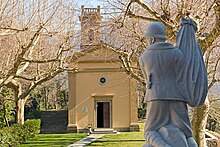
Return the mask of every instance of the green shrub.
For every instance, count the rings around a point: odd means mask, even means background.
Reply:
[[[8,146],[12,147],[20,145],[19,144],[18,136],[15,136],[17,135],[13,133],[13,128],[11,127],[7,127],[0,129],[0,147],[10,147]]]
[[[25,129],[29,135],[27,139],[32,138],[33,138],[38,134],[40,133],[40,127],[41,123],[40,119],[36,119],[34,120],[29,120],[25,121],[24,125],[25,127]]]
[[[25,137],[26,133],[23,125],[17,124],[13,124],[15,125],[11,126],[12,130],[12,132],[14,135],[16,140],[19,140],[17,141],[22,142],[26,140]]]
[[[10,127],[6,127],[1,129],[0,132],[0,147],[14,146],[18,146],[19,143],[24,142],[28,139],[33,138],[38,134],[39,134],[40,130],[40,123],[41,123],[39,119],[37,120],[29,120],[25,121],[24,125],[16,124]]]

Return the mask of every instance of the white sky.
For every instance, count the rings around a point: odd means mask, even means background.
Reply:
[[[85,5],[85,7],[97,7],[98,5],[102,6],[104,2],[104,0],[75,0],[75,4],[79,5],[77,6]]]

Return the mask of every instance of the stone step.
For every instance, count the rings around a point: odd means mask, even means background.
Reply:
[[[90,133],[93,134],[116,134],[117,132],[117,131],[111,128],[96,128]]]

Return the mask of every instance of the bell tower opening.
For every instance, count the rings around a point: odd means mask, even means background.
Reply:
[[[88,37],[90,42],[94,41],[94,33],[93,29],[90,29],[88,32]]]
[[[81,23],[81,40],[80,47],[81,49],[85,49],[91,46],[94,46],[99,45],[101,37],[100,31],[102,18],[100,10],[100,6],[99,6],[96,8],[85,8],[83,4],[81,8],[82,9],[81,14],[81,15],[79,18],[79,19]]]

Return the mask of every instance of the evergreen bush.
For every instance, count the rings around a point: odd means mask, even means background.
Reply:
[[[4,127],[6,128],[1,128],[0,131],[0,147],[9,147],[18,146],[19,144],[18,136],[15,136],[17,135],[13,133],[13,127]]]
[[[29,135],[27,139],[32,138],[33,138],[38,134],[40,133],[40,129],[41,123],[40,119],[34,119],[32,120],[26,120],[24,124],[25,128],[25,129],[28,133]]]
[[[33,138],[38,134],[39,134],[40,130],[40,126],[41,122],[40,119],[36,119],[34,120],[29,120],[25,121],[24,125],[16,124],[10,127],[7,127],[0,129],[0,147],[18,146],[20,144],[18,143],[24,142],[28,139]]]

